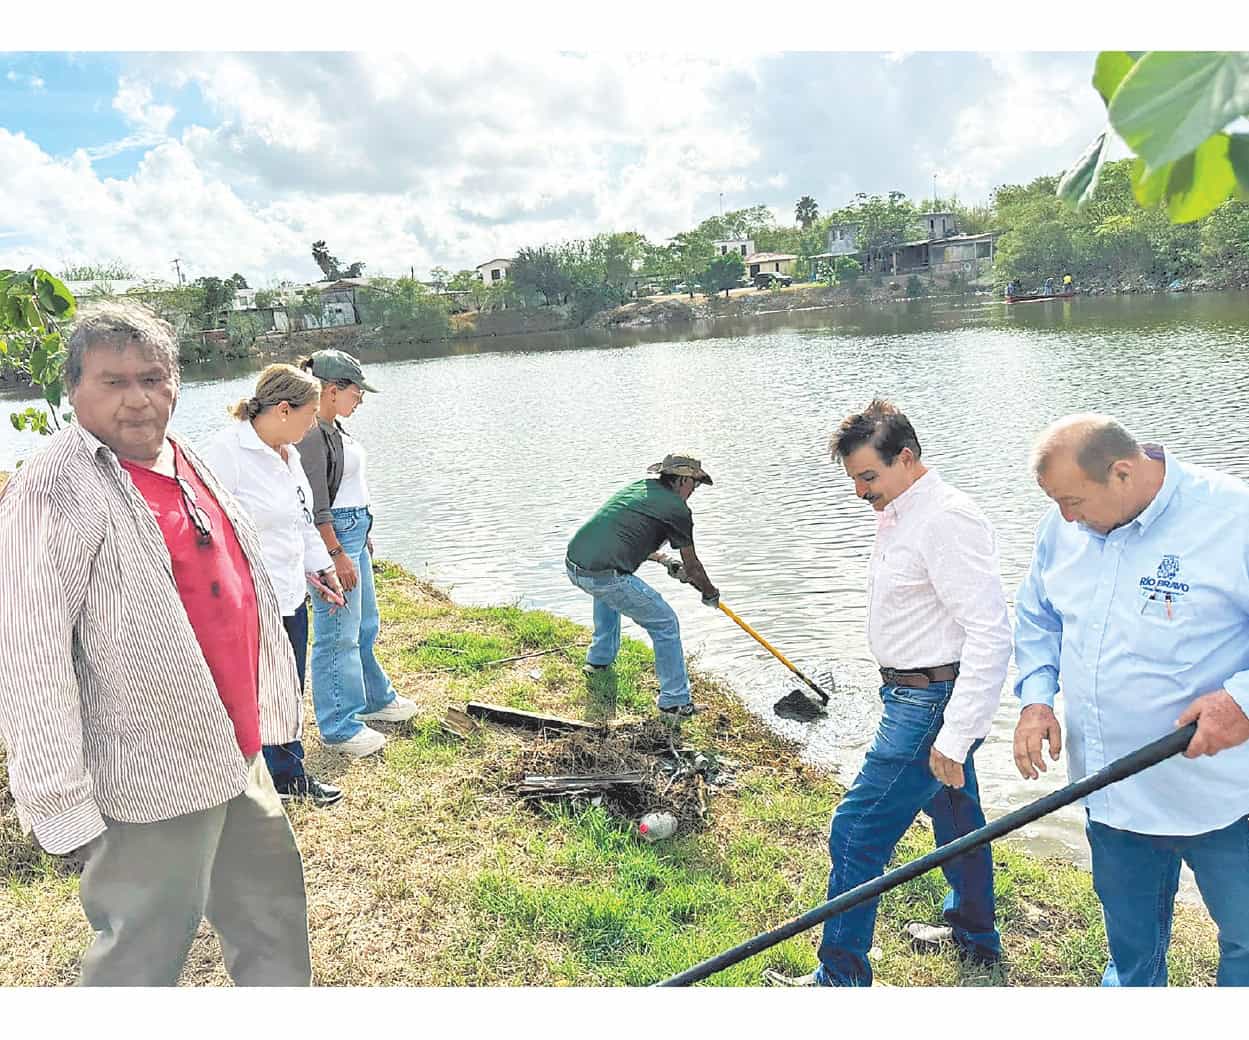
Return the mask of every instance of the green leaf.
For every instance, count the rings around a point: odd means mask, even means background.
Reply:
[[[1168,213],[1173,223],[1185,223],[1201,219],[1227,200],[1236,187],[1236,176],[1228,157],[1229,137],[1225,134],[1215,134],[1192,153],[1175,162],[1166,190]]]
[[[1249,192],[1249,134],[1231,134],[1229,138],[1228,156],[1239,186],[1242,192]]]
[[[10,420],[15,430],[20,431],[24,430],[25,426],[24,421],[24,417],[18,413],[10,413]]]
[[[0,340],[0,355],[7,356],[8,352],[8,343],[4,340]]]
[[[1129,146],[1152,170],[1192,152],[1211,135],[1220,132],[1237,117],[1249,112],[1249,52],[1172,52],[1152,51],[1145,54],[1126,75],[1113,96],[1108,109],[1111,125]]]
[[[1097,57],[1092,81],[1107,107],[1122,81],[1135,65],[1138,57],[1124,51],[1103,51]]]
[[[44,399],[54,408],[59,407],[62,401],[62,386],[59,379],[48,383],[44,387]]]
[[[36,291],[44,310],[52,315],[58,322],[71,320],[76,310],[76,300],[65,284],[45,270],[37,270],[34,278]]]
[[[33,330],[42,330],[44,326],[42,317],[35,301],[32,297],[24,297],[20,300],[22,311],[22,316],[26,327]]]
[[[1064,202],[1078,208],[1084,205],[1092,196],[1095,191],[1106,153],[1107,133],[1103,132],[1095,138],[1076,162],[1066,172],[1058,184],[1056,194]]]
[[[1137,159],[1132,166],[1130,175],[1133,192],[1139,204],[1144,208],[1152,208],[1160,204],[1165,196],[1167,184],[1174,164],[1169,163],[1153,171],[1149,170],[1143,160]]]
[[[1152,208],[1165,200],[1172,223],[1186,223],[1201,219],[1223,203],[1237,188],[1236,176],[1229,158],[1230,136],[1216,133],[1192,153],[1156,169],[1149,170],[1140,159],[1132,166],[1131,179],[1134,194],[1142,207]]]

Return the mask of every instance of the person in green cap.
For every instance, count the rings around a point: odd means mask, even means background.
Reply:
[[[672,573],[696,587],[703,594],[703,605],[718,607],[719,593],[696,555],[693,536],[693,518],[687,501],[700,484],[713,485],[698,459],[682,454],[670,454],[647,470],[659,478],[643,478],[619,490],[578,530],[566,548],[566,570],[571,583],[594,598],[594,634],[584,669],[589,675],[609,668],[619,652],[622,613],[644,628],[652,639],[660,690],[656,705],[663,712],[683,718],[695,714],[676,614],[659,593],[634,573],[644,560],[664,563]],[[665,542],[680,553],[680,562],[658,551]]]
[[[381,624],[372,573],[371,514],[364,447],[338,421],[355,413],[366,392],[377,392],[365,379],[358,359],[339,350],[322,350],[300,362],[300,367],[321,381],[321,393],[317,421],[298,445],[298,453],[313,492],[312,515],[344,592],[347,605],[336,609],[320,597],[313,597],[314,642],[310,661],[314,708],[324,745],[358,758],[380,751],[387,738],[369,722],[403,722],[416,714],[416,704],[398,695],[372,650]]]

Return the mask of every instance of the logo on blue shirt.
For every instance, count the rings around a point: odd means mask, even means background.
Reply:
[[[1169,593],[1173,598],[1190,591],[1190,586],[1186,583],[1178,581],[1180,569],[1180,560],[1178,555],[1167,554],[1162,557],[1157,569],[1156,577],[1143,576],[1140,580],[1140,585],[1144,593],[1149,594],[1160,592]]]

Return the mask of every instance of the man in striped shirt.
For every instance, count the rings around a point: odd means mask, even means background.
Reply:
[[[96,936],[80,967],[84,985],[173,985],[204,915],[220,935],[227,970],[238,985],[307,985],[312,981],[301,857],[260,752],[261,744],[293,741],[299,735],[301,707],[293,658],[252,525],[191,449],[166,431],[180,385],[173,328],[142,307],[106,304],[80,322],[69,341],[64,377],[79,421],[57,435],[19,471],[0,500],[0,538],[11,561],[0,594],[0,612],[9,620],[0,632],[0,731],[7,749],[11,791],[22,823],[50,854],[80,850],[85,862],[79,894]]]

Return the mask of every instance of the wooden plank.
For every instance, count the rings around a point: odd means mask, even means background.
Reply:
[[[577,786],[589,784],[606,785],[636,785],[643,782],[643,773],[639,771],[619,774],[595,774],[579,776],[550,776],[526,775],[521,783],[524,786]]]
[[[452,735],[462,738],[467,738],[482,726],[481,722],[467,714],[461,709],[452,706],[447,709],[446,715],[442,721],[442,728]]]
[[[523,780],[515,785],[518,792],[522,797],[540,796],[567,797],[605,792],[615,787],[640,785],[644,778],[642,772],[577,776],[550,776],[526,775]]]
[[[536,730],[548,729],[570,731],[600,732],[605,728],[600,724],[554,716],[549,716],[493,704],[478,702],[469,702],[465,710],[469,716],[496,723]]]

